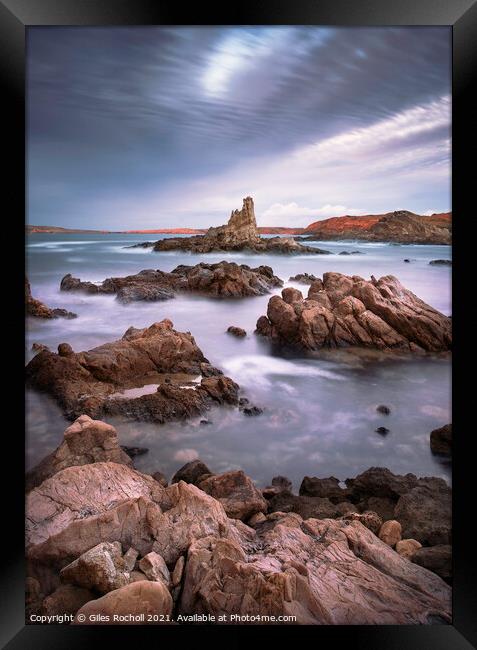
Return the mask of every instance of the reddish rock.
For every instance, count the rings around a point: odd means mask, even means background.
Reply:
[[[228,516],[237,519],[246,520],[254,514],[258,512],[266,512],[267,508],[267,504],[260,492],[254,485],[250,478],[245,475],[243,471],[231,471],[223,474],[211,476],[199,482],[198,487],[205,492],[219,501],[223,506]]]
[[[73,418],[83,414],[95,417],[105,414],[112,415],[124,415],[136,419],[153,421],[161,423],[173,419],[183,419],[201,414],[212,404],[238,404],[238,386],[229,378],[223,376],[209,364],[190,333],[175,332],[171,320],[166,319],[141,330],[130,328],[120,340],[105,344],[88,351],[75,353],[70,349],[66,355],[62,348],[59,354],[43,351],[36,355],[26,367],[27,381],[29,385],[49,393],[57,400],[67,416]],[[141,394],[141,386],[158,382],[157,392]],[[137,388],[138,396],[128,396],[126,391]]]
[[[31,293],[31,287],[26,277],[25,280],[25,309],[28,316],[44,319],[65,318],[69,319],[76,318],[78,314],[59,308],[50,308],[40,301],[34,298]]]
[[[417,353],[447,351],[451,346],[451,319],[429,306],[408,290],[393,276],[384,276],[377,281],[373,276],[369,282],[357,276],[351,277],[337,273],[324,273],[322,290],[316,283],[312,284],[306,299],[302,299],[301,292],[290,288],[282,290],[282,297],[276,295],[269,299],[267,317],[261,316],[257,322],[257,333],[282,346],[288,346],[304,350],[316,350],[322,348],[349,347],[374,348],[380,350],[393,350]]]

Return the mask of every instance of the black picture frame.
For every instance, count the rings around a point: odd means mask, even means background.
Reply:
[[[17,380],[9,385],[8,408],[15,406],[14,426],[5,427],[4,463],[12,467],[11,476],[2,471],[4,523],[3,536],[7,541],[7,549],[0,557],[2,563],[0,599],[0,645],[9,649],[74,648],[108,642],[114,628],[24,625],[24,437],[21,425],[24,409],[22,352],[24,348],[23,271],[25,189],[25,33],[30,25],[166,25],[301,24],[357,26],[386,25],[452,25],[453,41],[453,202],[452,209],[455,216],[453,252],[453,319],[456,342],[453,359],[453,493],[454,577],[452,626],[331,626],[309,629],[293,627],[146,627],[124,627],[119,631],[122,642],[138,644],[138,635],[148,637],[147,643],[184,643],[186,633],[193,643],[222,644],[224,636],[229,647],[239,647],[251,641],[272,643],[276,636],[283,642],[297,642],[297,635],[308,632],[315,643],[351,643],[355,647],[396,649],[409,648],[456,649],[477,648],[477,604],[472,502],[469,498],[472,455],[468,453],[468,436],[474,435],[466,424],[466,411],[472,403],[471,387],[462,379],[469,363],[468,351],[464,351],[464,325],[473,326],[464,307],[465,265],[464,245],[470,234],[463,227],[463,218],[470,206],[471,174],[475,176],[474,165],[466,163],[465,156],[475,140],[471,95],[475,85],[477,53],[477,0],[292,0],[249,0],[225,7],[208,7],[201,3],[185,7],[169,1],[139,0],[0,0],[0,71],[6,115],[4,119],[5,131],[11,139],[4,159],[7,163],[3,186],[3,200],[10,205],[3,225],[8,227],[8,247],[15,251],[18,272],[10,275],[8,305],[2,320],[7,327],[8,347],[13,356],[9,370],[17,369]]]

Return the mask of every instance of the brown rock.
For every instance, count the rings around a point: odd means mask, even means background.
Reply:
[[[158,482],[161,486],[166,487],[168,486],[168,481],[166,477],[162,472],[158,471],[157,471],[152,474],[152,478]]]
[[[60,577],[63,582],[73,584],[83,588],[93,590],[103,594],[128,584],[130,576],[122,556],[121,542],[103,542],[87,551],[60,571]]]
[[[255,541],[240,544],[229,539],[205,538],[193,543],[189,549],[183,588],[179,603],[179,612],[185,614],[197,613],[255,615],[295,615],[297,624],[409,624],[439,622],[450,622],[450,589],[442,580],[426,571],[416,571],[417,566],[402,558],[357,521],[321,520],[311,519],[300,523],[300,517],[293,525],[285,525],[286,519],[275,514],[277,519],[261,526]]]
[[[139,497],[158,498],[163,489],[152,477],[139,473],[124,465],[108,462],[100,462],[88,465],[69,467],[58,472],[30,492],[26,500],[26,533],[27,547],[31,553],[37,547],[46,543],[54,557],[56,551],[63,556],[59,536],[75,523],[88,522],[93,516],[104,515],[101,521],[114,523],[115,515],[119,516],[120,512],[112,509],[115,505],[122,508],[123,517],[132,508],[139,507],[136,501]],[[98,528],[99,521],[95,519],[95,524],[91,528],[91,537],[87,536],[85,528],[81,537],[76,526],[69,541],[75,549],[72,560],[102,541],[117,541],[113,539],[101,539]]]
[[[247,251],[289,254],[306,253],[319,254],[330,253],[319,248],[301,245],[291,237],[283,237],[261,238],[258,231],[255,217],[253,200],[250,196],[243,199],[243,209],[232,211],[231,216],[227,224],[222,226],[209,228],[205,234],[191,237],[171,238],[158,240],[152,249],[157,252],[175,250],[185,250],[200,254],[218,251]]]
[[[257,323],[257,333],[267,337],[277,344],[305,350],[316,350],[321,348],[350,347],[372,348],[380,350],[395,350],[414,353],[447,351],[451,346],[451,319],[432,308],[402,286],[395,276],[384,276],[378,280],[367,281],[357,276],[350,277],[342,274],[329,272],[323,275],[322,289],[315,283],[310,286],[308,298],[301,300],[298,290],[287,288],[282,291],[282,298],[273,295],[269,300],[266,321],[262,315]]]
[[[62,317],[69,319],[76,318],[77,314],[58,308],[52,309],[48,307],[40,301],[32,297],[30,285],[26,277],[25,280],[25,304],[26,314],[33,317],[45,319],[52,319]]]
[[[395,509],[395,517],[401,524],[403,537],[417,539],[422,545],[447,545],[451,543],[452,529],[452,492],[443,479],[432,479],[431,483],[427,485],[423,484],[413,489],[406,494],[400,497]]]
[[[203,462],[197,459],[187,463],[178,470],[171,479],[171,484],[178,483],[179,481],[183,481],[187,483],[198,484],[202,476],[206,475],[210,476],[212,474],[208,467]]]
[[[154,581],[162,581],[167,587],[172,579],[171,578],[169,570],[163,558],[157,552],[150,552],[141,559],[139,563],[139,569],[146,575],[147,579]]]
[[[247,523],[250,527],[254,528],[256,526],[262,523],[267,519],[264,513],[260,512],[258,512],[251,516]]]
[[[78,610],[86,603],[94,599],[97,596],[87,589],[68,584],[64,584],[59,586],[55,591],[43,600],[41,612],[45,615],[50,616],[55,616],[67,614],[70,615],[75,615]]]
[[[452,452],[452,424],[448,424],[432,431],[430,435],[430,445],[432,453],[437,454],[435,455],[451,456]]]
[[[382,541],[391,547],[395,547],[397,543],[401,540],[401,525],[398,521],[394,520],[389,520],[383,523],[379,531],[378,536]]]
[[[158,624],[162,622],[167,623],[167,621],[153,620],[148,620],[148,615],[165,616],[170,616],[172,612],[172,599],[168,590],[162,582],[139,581],[141,582],[134,582],[119,589],[112,591],[100,598],[86,603],[78,612],[72,624],[94,625],[99,624]],[[108,616],[108,620],[97,620],[98,615]],[[85,617],[84,622],[81,617]]]
[[[332,477],[322,479],[315,477],[304,476],[298,493],[303,496],[314,496],[323,498],[327,498],[333,503],[339,503],[346,500],[348,494],[348,490],[342,488],[339,484],[340,483],[339,479]]]
[[[199,415],[212,404],[238,404],[238,386],[210,365],[190,333],[181,333],[174,330],[171,321],[166,319],[141,330],[129,329],[122,339],[102,345],[86,352],[60,354],[44,351],[35,356],[27,365],[26,372],[28,385],[49,393],[57,400],[68,418],[84,414],[97,418],[100,414],[121,415],[138,419],[160,422]],[[141,394],[142,386],[157,382],[159,387],[155,393]],[[128,395],[127,390],[135,389],[138,394]],[[200,379],[200,383],[186,384]]]
[[[74,423],[65,430],[62,444],[54,452],[46,457],[26,475],[26,490],[28,491],[59,471],[71,466],[85,465],[96,462],[111,462],[123,464],[130,466],[132,461],[119,445],[115,428],[99,420],[92,420],[88,415],[81,415]]]
[[[335,517],[339,516],[339,511],[336,505],[331,502],[328,498],[303,496],[298,496],[283,491],[270,499],[268,503],[268,508],[269,512],[282,512],[286,513],[291,512],[299,514],[303,519],[314,518],[321,519]]]
[[[247,334],[245,330],[239,327],[235,326],[230,326],[227,328],[227,332],[238,338],[242,338],[246,337],[246,333]]]
[[[148,580],[148,579],[145,574],[140,571],[136,570],[132,570],[130,574],[130,583],[135,582],[145,581]]]
[[[417,549],[410,558],[412,562],[435,573],[447,582],[451,582],[452,578],[452,547],[449,545],[436,545],[431,547],[424,547]]]
[[[263,295],[270,292],[271,288],[283,286],[283,281],[273,274],[271,267],[263,266],[252,268],[246,265],[239,265],[234,262],[222,261],[215,264],[200,263],[193,266],[180,265],[169,273],[158,270],[144,270],[134,275],[122,277],[107,278],[100,284],[85,282],[68,274],[62,280],[59,288],[63,291],[79,291],[96,294],[116,294],[117,300],[123,303],[129,303],[135,301],[158,301],[172,299],[178,292],[191,292],[217,298],[226,297],[242,297]]]
[[[185,565],[185,560],[184,556],[180,556],[177,561],[174,568],[172,575],[171,581],[173,587],[177,587],[181,582]]]
[[[370,511],[367,511],[363,513],[350,512],[342,516],[341,519],[345,521],[357,521],[367,528],[377,536],[383,524],[383,523],[380,517],[374,512]]]
[[[237,519],[246,520],[254,514],[258,512],[266,512],[267,508],[267,504],[260,492],[254,485],[250,478],[245,475],[243,471],[230,471],[222,474],[213,476],[201,481],[198,485],[199,488],[211,496],[220,501],[229,517]]]
[[[410,559],[415,552],[423,546],[416,540],[410,539],[403,539],[405,540],[398,541],[395,548],[396,552],[400,555],[405,558]]]

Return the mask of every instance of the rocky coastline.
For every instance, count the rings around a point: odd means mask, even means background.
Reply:
[[[244,615],[295,616],[297,624],[451,624],[451,488],[440,478],[395,475],[386,468],[372,468],[343,483],[335,478],[304,477],[297,496],[286,477],[275,477],[268,488],[259,489],[240,469],[215,475],[200,459],[186,464],[168,482],[159,472],[160,481],[134,469],[131,458],[121,449],[115,428],[82,414],[65,432],[62,444],[26,477],[27,623],[31,615],[69,614],[78,625],[89,615],[160,614],[167,620],[203,615]]]
[[[61,318],[72,319],[77,317],[77,314],[73,313],[61,308],[50,308],[43,303],[32,296],[30,284],[27,278],[25,278],[25,311],[27,316],[44,319],[52,319]]]

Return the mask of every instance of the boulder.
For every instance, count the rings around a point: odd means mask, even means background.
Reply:
[[[100,420],[94,420],[86,415],[81,415],[65,431],[63,435],[63,441],[57,449],[46,457],[34,468],[27,473],[25,484],[27,491],[39,485],[47,478],[67,467],[82,465],[98,462],[111,462],[128,465],[132,463],[131,459],[119,445],[117,433],[114,427]]]
[[[238,385],[210,365],[190,333],[181,333],[174,330],[172,322],[166,319],[141,330],[130,328],[120,340],[105,344],[85,352],[74,353],[71,349],[66,356],[61,349],[58,354],[44,350],[36,355],[26,367],[27,384],[52,395],[57,401],[67,417],[74,418],[84,414],[94,417],[104,414],[117,415],[160,423],[174,419],[184,419],[205,412],[211,405],[222,404],[238,405]],[[158,384],[156,392],[144,391],[143,386]]]
[[[245,330],[239,327],[235,326],[230,326],[227,328],[227,332],[232,335],[238,338],[242,338],[246,337],[246,333],[247,334]]]
[[[161,486],[166,487],[168,486],[168,481],[166,477],[163,472],[157,471],[152,474],[152,478],[158,482]]]
[[[94,593],[87,589],[70,584],[63,584],[43,600],[41,613],[48,616],[57,616],[66,614],[71,615],[75,615],[78,610],[89,601],[93,600],[96,596]]]
[[[394,512],[396,501],[389,498],[381,497],[370,497],[365,500],[358,503],[358,510],[363,511],[370,510],[376,512],[384,522],[394,518]]]
[[[172,612],[172,598],[167,588],[162,582],[136,581],[130,584],[110,592],[102,597],[87,603],[78,611],[72,624],[98,625],[111,624],[158,624],[163,623],[167,624]],[[166,617],[161,621],[160,616]],[[147,615],[152,615],[151,620]]]
[[[430,435],[430,446],[433,454],[445,456],[451,456],[452,452],[452,424],[447,424],[432,431]]]
[[[410,558],[412,562],[433,572],[449,583],[452,581],[452,547],[449,545],[437,545],[430,547],[423,547],[416,550]]]
[[[431,265],[444,266],[452,266],[452,260],[444,259],[438,259],[434,260],[432,260],[428,263]]]
[[[130,576],[123,559],[121,546],[120,542],[102,542],[84,553],[78,558],[60,571],[60,578],[64,583],[68,583],[103,594],[123,586],[129,583]]]
[[[416,540],[410,539],[404,539],[406,540],[401,540],[396,543],[395,549],[398,554],[405,558],[410,559],[415,552],[423,546]]]
[[[26,540],[28,555],[36,557],[48,557],[50,561],[58,559],[65,565],[89,549],[103,541],[125,541],[129,528],[128,524],[137,526],[148,507],[148,503],[160,498],[163,488],[149,476],[140,473],[125,465],[109,462],[100,462],[88,465],[68,467],[56,473],[30,492],[26,499]],[[107,522],[114,534],[122,527],[123,537],[107,538]],[[144,497],[142,503],[138,502],[139,497]],[[131,542],[129,546],[140,548]],[[136,511],[135,517],[131,511]]]
[[[382,527],[383,523],[380,517],[375,512],[367,511],[363,513],[352,512],[348,512],[340,518],[345,521],[357,521],[377,535]]]
[[[446,545],[451,544],[452,526],[452,492],[443,479],[433,479],[433,482],[427,485],[423,484],[413,489],[406,494],[400,497],[395,509],[395,517],[401,524],[403,537],[417,539],[423,546]]]
[[[389,520],[383,523],[379,531],[378,536],[381,540],[392,548],[394,548],[401,539],[401,525],[398,521],[394,520]]]
[[[327,498],[333,503],[339,503],[346,500],[348,496],[348,490],[343,488],[339,485],[340,481],[336,477],[322,478],[305,476],[303,479],[299,489],[299,494],[303,496],[313,496]]]
[[[228,517],[245,521],[254,514],[258,512],[266,512],[267,508],[267,503],[260,492],[254,485],[250,478],[245,475],[243,471],[238,470],[236,471],[231,471],[218,475],[214,475],[199,482],[198,487],[205,492],[219,501],[223,506]]]
[[[310,285],[318,279],[317,277],[312,274],[305,273],[301,273],[296,275],[289,278],[290,283],[291,282],[297,282]]]
[[[418,478],[413,474],[408,474],[404,476],[396,475],[386,468],[372,467],[352,479],[347,479],[345,482],[354,500],[358,501],[372,497],[377,497],[389,499],[393,501],[397,501],[401,495],[405,494],[418,485]]]
[[[144,556],[139,562],[139,568],[150,581],[161,581],[168,587],[171,581],[171,578],[169,570],[163,558],[157,553],[153,551]]]
[[[171,479],[171,484],[178,483],[179,481],[183,481],[187,483],[197,484],[204,475],[210,476],[212,473],[208,467],[203,462],[197,459],[187,463],[178,470]]]
[[[340,512],[336,505],[331,502],[328,498],[304,496],[297,496],[290,493],[282,491],[268,500],[268,511],[272,513],[277,512],[281,512],[286,513],[291,512],[299,514],[304,519],[313,518],[322,519],[340,516]]]
[[[256,332],[283,347],[290,347],[305,351],[341,347],[373,348],[379,350],[418,353],[448,351],[451,346],[451,319],[425,303],[402,285],[394,276],[384,276],[377,280],[373,277],[368,282],[358,276],[348,276],[338,273],[327,272],[323,276],[323,280],[311,284],[307,298],[303,299],[301,292],[289,288],[282,290],[282,297],[275,295],[270,298],[266,316],[261,316],[257,322]]]

